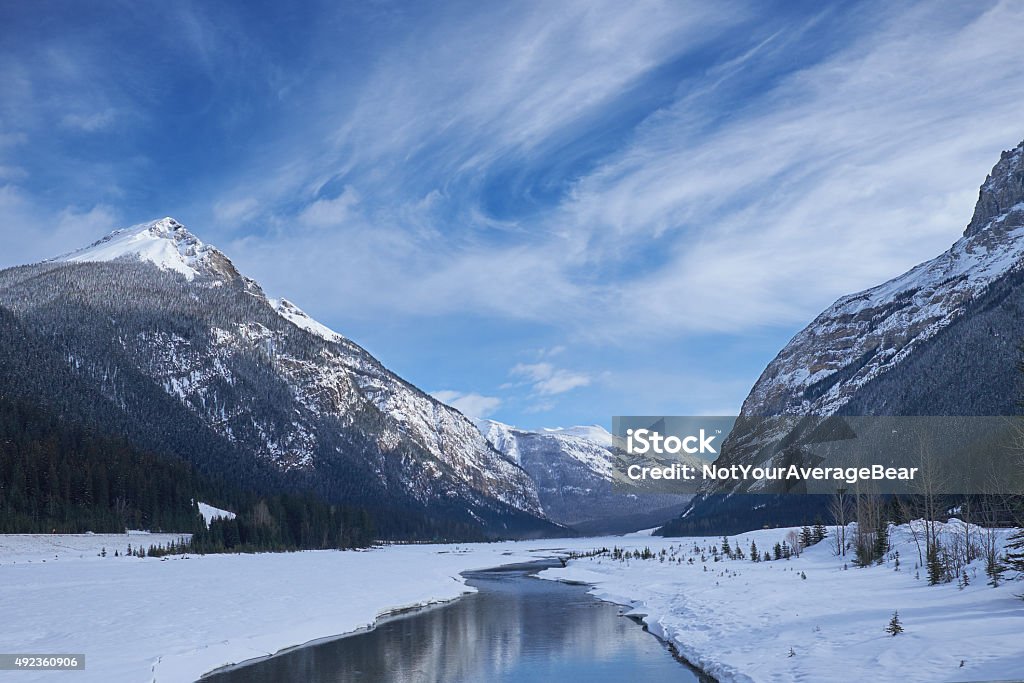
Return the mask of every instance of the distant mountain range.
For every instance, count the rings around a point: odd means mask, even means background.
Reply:
[[[259,284],[239,273],[227,255],[202,241],[171,217],[113,232],[96,243],[47,262],[0,271],[1,395],[38,404],[52,413],[103,433],[124,434],[141,447],[191,462],[201,472],[251,491],[312,491],[324,499],[386,512],[393,535],[411,537],[500,537],[563,534],[567,531],[545,518],[535,483],[517,462],[495,449],[466,417],[393,374],[361,347],[309,317],[292,302],[267,298]]]
[[[673,495],[645,489],[625,476],[626,467],[635,460],[613,445],[612,434],[598,425],[528,431],[491,420],[478,420],[477,425],[492,445],[523,468],[535,482],[542,507],[551,520],[586,533],[619,533],[657,526],[680,511],[690,499],[690,495]]]
[[[830,415],[875,415],[916,416],[971,415],[990,416],[1020,414],[1022,397],[1021,346],[1024,336],[1024,142],[1003,154],[982,185],[974,213],[962,236],[944,253],[883,284],[839,299],[796,335],[767,366],[743,403],[741,416],[795,415],[812,417],[784,438],[797,448],[819,420]],[[760,518],[767,523],[794,521],[807,501],[742,497],[744,486],[727,491],[709,486],[681,518],[665,527],[668,534],[729,523],[758,505]],[[724,442],[719,464],[780,464],[764,461],[763,439],[738,427]]]

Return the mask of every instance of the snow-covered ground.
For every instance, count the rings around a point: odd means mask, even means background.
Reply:
[[[6,571],[6,565],[59,563],[64,561],[102,559],[101,553],[105,550],[111,559],[115,552],[125,555],[130,545],[133,550],[141,546],[147,549],[151,545],[165,545],[183,538],[188,539],[191,534],[164,534],[141,531],[131,531],[126,534],[0,534],[0,571]]]
[[[175,535],[0,535],[0,610],[4,625],[0,632],[0,653],[85,653],[86,670],[78,672],[23,672],[12,675],[19,681],[94,681],[98,683],[188,682],[221,665],[257,657],[312,640],[353,631],[373,623],[381,613],[399,608],[453,599],[470,590],[459,575],[461,571],[549,557],[569,549],[583,550],[612,541],[588,539],[484,544],[391,546],[367,551],[325,551],[248,555],[218,555],[161,558],[112,557],[116,548],[122,554],[129,546],[160,544],[179,538]]]
[[[42,535],[0,536],[0,609],[4,616],[0,653],[85,653],[86,669],[81,672],[21,672],[17,681],[50,681],[187,682],[218,666],[272,653],[287,647],[365,627],[383,613],[397,608],[453,599],[468,590],[458,572],[607,546],[675,553],[684,563],[604,558],[572,560],[567,568],[544,571],[545,578],[592,582],[594,595],[632,607],[645,615],[651,631],[674,642],[685,656],[723,681],[939,681],[1024,678],[1024,602],[1014,596],[1024,592],[1024,581],[1011,581],[996,589],[988,586],[979,560],[968,569],[972,584],[960,591],[955,584],[928,587],[923,569],[915,580],[916,548],[903,529],[893,535],[902,560],[899,573],[892,565],[845,570],[824,541],[797,558],[757,564],[741,560],[686,564],[695,543],[706,548],[722,539],[664,539],[640,533],[622,537],[483,544],[393,546],[363,551],[155,558],[113,557],[112,551],[175,540],[177,535]],[[785,537],[786,529],[744,533],[729,540],[746,550],[754,539],[763,553]],[[897,608],[907,632],[892,638],[882,630]]]
[[[996,588],[986,585],[983,560],[975,560],[967,570],[970,584],[961,590],[956,583],[928,586],[926,569],[914,570],[918,554],[907,526],[893,531],[893,550],[900,551],[900,570],[895,572],[894,561],[861,570],[833,554],[828,539],[804,551],[799,559],[754,563],[747,559],[712,562],[709,548],[721,544],[722,538],[645,539],[653,552],[668,549],[667,559],[616,561],[606,556],[569,561],[568,567],[545,570],[542,577],[591,583],[597,597],[633,607],[654,633],[676,644],[682,655],[721,681],[943,681],[1024,680],[1024,601],[1016,597],[1024,592],[1024,580],[1011,580]],[[741,547],[748,556],[752,540],[762,553],[785,539],[786,528],[750,532],[729,538],[733,547]],[[906,632],[893,638],[883,630],[897,609]],[[704,548],[708,562],[693,554],[695,544]],[[952,534],[960,523],[952,520],[944,532]],[[636,547],[634,535],[627,545]]]

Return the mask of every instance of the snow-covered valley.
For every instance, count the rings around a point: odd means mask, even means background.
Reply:
[[[729,538],[732,545],[745,551],[747,559],[713,561],[711,549],[722,545],[722,537],[651,539],[652,558],[615,560],[606,555],[569,561],[568,567],[545,570],[541,577],[589,583],[595,596],[631,607],[653,633],[674,644],[684,657],[720,681],[943,681],[1024,680],[1024,577],[1012,577],[997,588],[987,585],[983,559],[974,560],[967,568],[969,584],[961,589],[956,581],[930,587],[925,567],[915,566],[919,552],[907,525],[892,527],[889,559],[883,564],[862,569],[853,565],[853,554],[837,558],[828,538],[789,560],[751,562],[748,548],[754,542],[761,553],[786,539],[789,529],[758,530]],[[894,638],[884,630],[897,610],[905,631]],[[964,525],[953,519],[938,532],[953,537]],[[996,531],[998,543],[1004,542],[1009,530]],[[617,541],[618,548],[635,548],[636,544]],[[893,558],[898,551],[900,559],[898,571]]]
[[[0,536],[0,599],[8,625],[0,635],[0,652],[85,653],[87,665],[76,681],[192,681],[210,669],[371,625],[380,614],[404,607],[454,599],[468,590],[458,572],[607,547],[635,551],[651,549],[652,559],[614,560],[607,555],[569,560],[567,568],[545,570],[543,578],[591,583],[596,597],[630,606],[655,633],[674,643],[683,655],[722,681],[822,681],[856,674],[855,679],[935,681],[1014,679],[1024,674],[1024,650],[1020,635],[1024,621],[1023,582],[1010,575],[1000,588],[989,587],[979,559],[967,568],[971,583],[960,590],[956,583],[928,587],[924,570],[914,568],[918,551],[905,526],[893,530],[893,551],[900,551],[900,571],[891,562],[861,570],[833,554],[827,540],[788,560],[754,563],[749,560],[712,561],[709,549],[722,538],[659,538],[646,535],[483,544],[390,546],[371,550],[155,558],[113,557],[113,551],[176,539],[158,535]],[[771,549],[789,530],[772,528],[731,537],[736,547]],[[883,631],[894,610],[898,610],[906,632],[892,638]],[[64,680],[67,674],[56,672],[21,673],[18,681]]]
[[[383,613],[406,607],[451,600],[469,590],[459,572],[532,560],[574,550],[585,550],[606,541],[590,539],[451,545],[399,545],[364,551],[310,551],[290,553],[187,556],[160,558],[113,557],[113,552],[176,540],[178,535],[0,535],[0,599],[6,627],[0,631],[0,653],[85,653],[86,670],[74,673],[75,680],[101,683],[188,682],[219,666],[270,654],[291,646],[368,627]],[[19,672],[18,681],[64,681],[68,672]]]

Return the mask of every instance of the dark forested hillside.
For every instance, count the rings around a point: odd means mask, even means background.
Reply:
[[[206,481],[187,461],[164,457],[133,447],[126,438],[101,435],[90,428],[63,424],[37,407],[0,397],[0,533],[70,533],[95,532],[121,533],[128,529],[193,533],[192,543],[180,549],[198,552],[217,552],[239,550],[283,550],[364,547],[373,542],[374,522],[366,509],[328,505],[310,495],[258,496]],[[208,530],[196,503],[200,499],[214,500],[240,512],[234,519],[214,519]],[[401,529],[401,523],[385,523],[386,529]]]
[[[183,462],[159,457],[132,447],[125,439],[99,435],[91,430],[63,425],[35,408],[0,397],[0,532],[122,532],[127,528],[190,532],[204,527],[193,498],[201,488],[190,466]]]
[[[89,452],[113,453],[115,444],[141,461],[134,466],[159,478],[165,471],[140,462],[187,468],[195,489],[209,491],[240,514],[238,525],[257,500],[291,495],[303,500],[309,519],[326,519],[317,506],[327,506],[327,526],[334,525],[333,514],[371,520],[377,537],[406,540],[466,540],[564,533],[537,515],[535,495],[527,475],[490,448],[468,420],[388,374],[370,355],[342,337],[327,339],[301,329],[273,308],[256,283],[236,275],[223,279],[210,275],[194,280],[131,259],[108,263],[47,263],[0,271],[0,397],[20,410],[29,405],[42,417],[28,431],[43,444],[61,429],[71,430],[65,440],[87,433],[101,440]],[[19,494],[17,516],[7,517],[6,531],[66,529],[115,530],[128,526],[193,531],[192,512],[175,506],[198,495],[186,478],[178,484],[178,499],[161,490],[151,495],[145,487],[166,485],[155,481],[132,489],[139,501],[130,513],[75,498],[80,482],[67,474],[67,497],[37,487]],[[23,474],[30,459],[33,481],[49,475],[50,465],[21,449],[16,456]],[[55,449],[59,482],[62,470],[77,471],[83,454]],[[305,546],[309,534],[276,534],[272,543],[284,547]],[[414,432],[408,421],[426,419],[440,431],[433,437]],[[366,541],[366,531],[337,533],[337,539]],[[408,413],[399,413],[387,392],[398,392]],[[13,467],[1,475],[12,482],[15,474]],[[119,475],[130,480],[131,467],[125,466]]]

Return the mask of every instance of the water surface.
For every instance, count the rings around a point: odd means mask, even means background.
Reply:
[[[709,681],[674,658],[666,646],[636,623],[620,615],[621,608],[588,595],[585,587],[538,579],[530,575],[546,565],[537,563],[463,574],[469,583],[480,591],[443,605],[382,619],[373,630],[293,650],[202,678],[203,683],[481,683],[485,682],[532,683],[559,681],[589,683],[648,681],[659,683]]]

